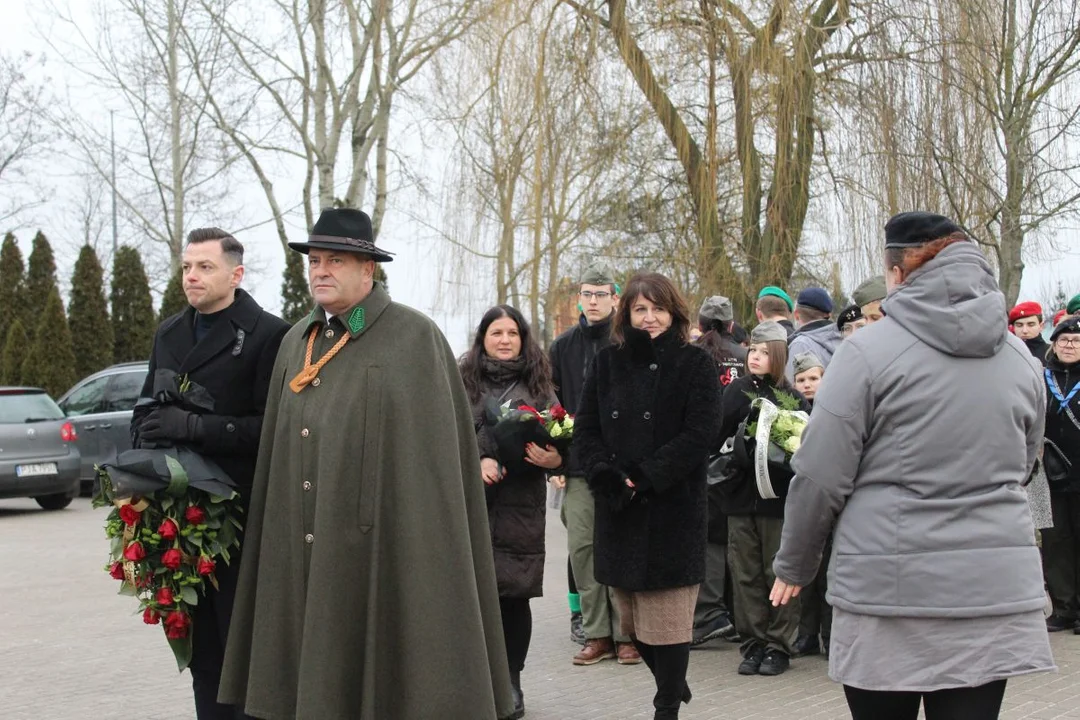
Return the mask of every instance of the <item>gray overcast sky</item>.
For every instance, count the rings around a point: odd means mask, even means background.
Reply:
[[[394,196],[378,243],[398,256],[386,268],[394,298],[430,314],[443,328],[457,353],[467,346],[471,329],[486,305],[483,293],[473,292],[464,306],[441,303],[439,298],[452,297],[451,286],[471,279],[443,277],[435,266],[439,261],[436,234],[401,211],[402,207],[423,217],[426,222],[438,225],[443,211],[438,200],[426,207],[415,191],[407,190]],[[1047,288],[1061,278],[1068,296],[1080,291],[1080,230],[1073,228],[1058,235],[1056,242],[1065,252],[1029,261],[1023,280],[1021,299],[1044,297]],[[241,234],[252,266],[258,269],[244,283],[264,307],[277,311],[280,307],[280,281],[284,256],[271,226],[267,224]],[[55,175],[56,194],[22,220],[23,228],[18,234],[25,252],[34,229],[40,226],[54,241],[64,283],[70,274],[74,243],[57,242],[56,216],[70,209],[71,194],[78,192],[65,177],[63,157],[44,169],[45,176]],[[39,37],[48,30],[41,25],[42,9],[22,0],[0,0],[3,21],[0,25],[0,45],[6,52],[27,51],[40,55],[43,45]],[[448,153],[445,149],[425,150],[417,139],[402,130],[412,122],[407,120],[392,127],[391,143],[413,161],[415,170],[424,173],[433,188],[439,187],[441,169]],[[269,213],[264,197],[245,167],[236,176],[245,181],[235,185],[231,197],[241,208],[242,221],[247,223],[268,219]],[[45,73],[51,78],[58,94],[73,80],[64,65],[46,53]],[[106,92],[97,93],[86,87],[88,111],[100,113],[106,123],[109,107],[121,108]],[[299,186],[298,174],[283,173],[273,179],[275,187]],[[300,217],[290,218],[298,239],[304,235]],[[71,8],[89,8],[91,0],[71,0]],[[52,36],[52,42],[63,46],[64,38]],[[478,286],[494,286],[487,279]]]

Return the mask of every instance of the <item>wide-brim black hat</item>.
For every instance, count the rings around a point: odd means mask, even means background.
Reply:
[[[393,254],[379,248],[374,244],[370,218],[365,212],[351,208],[324,209],[306,242],[288,242],[290,248],[306,255],[313,248],[342,251],[368,255],[377,262],[393,262]]]

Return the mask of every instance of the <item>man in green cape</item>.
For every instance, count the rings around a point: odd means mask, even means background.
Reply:
[[[513,710],[480,467],[470,409],[451,349],[432,320],[391,300],[384,287],[373,280],[375,264],[393,259],[373,243],[369,217],[356,209],[324,210],[308,241],[289,246],[308,255],[310,283],[317,308],[285,335],[272,376],[219,698],[255,717],[270,720],[495,720],[512,716]]]

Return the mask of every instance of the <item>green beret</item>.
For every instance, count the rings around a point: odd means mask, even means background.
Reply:
[[[883,275],[877,275],[866,280],[857,287],[853,293],[852,298],[853,302],[861,308],[871,303],[882,300],[887,296],[887,291],[885,279]]]
[[[1067,313],[1071,315],[1075,314],[1080,313],[1080,293],[1072,297],[1067,304],[1066,309]]]
[[[777,297],[781,299],[787,304],[789,311],[794,310],[794,303],[791,297],[781,288],[774,286],[767,286],[762,288],[758,295],[758,299],[769,295]]]

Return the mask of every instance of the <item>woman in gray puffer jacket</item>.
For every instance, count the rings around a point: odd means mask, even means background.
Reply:
[[[813,416],[793,463],[796,476],[790,488],[781,547],[774,563],[773,603],[785,603],[814,577],[827,535],[836,522],[827,598],[834,608],[829,676],[843,684],[854,720],[915,719],[923,702],[927,720],[997,718],[1008,677],[1054,669],[1043,618],[1043,576],[1023,484],[1029,477],[1043,433],[1046,400],[1040,366],[1020,340],[1008,333],[1005,300],[983,255],[954,223],[939,215],[918,212],[898,215],[886,224],[887,317],[853,335],[837,352],[815,399]]]

